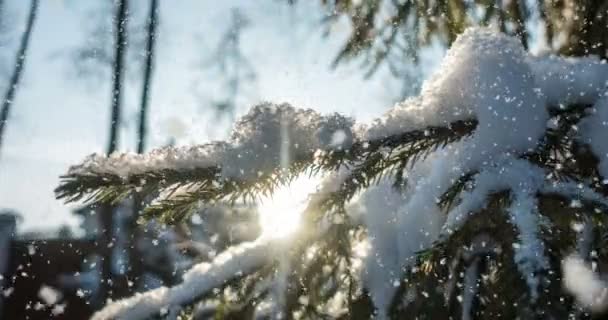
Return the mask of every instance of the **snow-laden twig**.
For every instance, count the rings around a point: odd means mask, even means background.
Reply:
[[[466,270],[464,274],[464,278],[462,300],[462,320],[471,320],[473,315],[473,304],[478,293],[479,289],[479,267],[480,261],[478,257],[475,257]]]
[[[246,242],[228,249],[220,254],[211,262],[197,264],[184,275],[182,284],[169,288],[162,287],[143,293],[139,293],[131,297],[113,302],[107,305],[101,310],[94,314],[91,320],[128,319],[144,319],[159,313],[161,309],[188,304],[229,280],[250,273],[259,268],[273,259],[273,253],[280,245],[279,240],[263,239],[251,242]]]
[[[595,104],[593,109],[593,113],[581,121],[581,140],[585,143],[589,144],[593,152],[599,161],[598,168],[600,174],[604,180],[602,182],[604,185],[608,185],[608,143],[606,143],[605,138],[608,134],[608,90],[604,97]]]
[[[364,285],[368,290],[374,304],[378,309],[377,319],[383,319],[387,318],[386,312],[399,285],[402,274],[402,267],[399,263],[398,258],[395,254],[398,250],[397,244],[394,237],[397,231],[395,222],[397,218],[397,213],[403,199],[402,195],[395,191],[389,179],[384,179],[377,185],[369,188],[357,199],[357,205],[350,208],[350,215],[362,217],[363,223],[367,228],[369,239],[365,252],[364,265],[361,277]],[[418,241],[413,237],[411,241]]]
[[[534,91],[534,77],[525,59],[527,55],[518,41],[487,29],[469,29],[458,38],[448,52],[442,66],[431,79],[423,92],[435,92],[435,99],[444,103],[448,114],[470,113],[480,122],[472,136],[446,146],[433,154],[426,160],[418,163],[408,174],[409,186],[405,193],[411,193],[400,210],[398,221],[400,252],[400,261],[404,264],[416,252],[433,243],[440,231],[445,218],[436,202],[459,177],[484,167],[502,163],[506,154],[515,157],[535,148],[544,133],[548,116],[545,99]],[[422,233],[426,235],[423,246],[408,241],[412,233]]]
[[[508,157],[494,165],[482,168],[480,172],[473,177],[474,181],[474,187],[470,190],[463,192],[460,197],[461,201],[458,205],[448,212],[446,221],[443,227],[443,233],[449,234],[457,230],[466,223],[467,219],[474,213],[484,209],[490,195],[507,190],[518,190],[525,185],[531,188],[530,192],[535,192],[540,189],[544,182],[545,172],[540,168],[527,161],[520,159],[516,159]]]
[[[537,200],[534,187],[530,190],[528,186],[524,185],[513,191],[513,200],[511,206],[507,209],[511,222],[517,229],[519,242],[514,245],[514,260],[521,274],[525,279],[529,289],[532,301],[537,301],[539,294],[539,287],[541,284],[539,278],[541,274],[549,268],[549,261],[545,254],[545,247],[543,241],[539,238],[540,224],[540,215],[538,211]]]
[[[443,234],[449,234],[459,229],[471,215],[485,208],[490,195],[507,190],[519,191],[523,188],[527,188],[526,192],[535,197],[537,192],[549,195],[553,194],[582,200],[608,207],[608,199],[592,189],[580,183],[566,180],[562,181],[547,180],[547,171],[523,159],[515,159],[507,157],[504,161],[488,167],[483,167],[479,173],[473,176],[474,186],[471,190],[464,191],[460,196],[460,203],[448,212],[446,221],[442,229]]]
[[[226,177],[257,176],[259,172],[272,170],[281,165],[281,160],[287,158],[287,163],[307,155],[316,149],[349,147],[353,140],[353,122],[349,118],[334,114],[323,116],[311,109],[297,109],[287,104],[278,105],[265,103],[254,107],[236,123],[228,140],[224,142],[217,142],[191,147],[167,147],[156,149],[146,154],[124,153],[115,153],[108,156],[97,154],[89,156],[83,163],[71,167],[68,174],[86,175],[91,174],[112,174],[126,179],[130,176],[150,172],[155,172],[168,169],[178,171],[217,166],[221,168],[221,174]],[[288,146],[281,142],[286,139],[290,142]]]
[[[246,275],[274,261],[279,257],[286,261],[287,257],[287,251],[294,238],[304,242],[309,239],[317,237],[327,230],[322,226],[313,229],[311,224],[314,218],[310,216],[313,211],[317,210],[317,203],[314,199],[321,199],[329,193],[333,192],[341,182],[341,175],[334,173],[323,178],[317,191],[310,195],[311,200],[307,209],[302,214],[306,215],[298,231],[289,239],[263,236],[252,242],[247,242],[228,248],[217,256],[210,262],[204,262],[194,266],[184,274],[182,283],[170,288],[162,287],[143,293],[139,293],[129,298],[110,303],[94,315],[92,320],[120,319],[143,319],[158,313],[162,309],[170,310],[173,306],[182,306],[193,302],[213,289],[225,284],[229,280]],[[276,280],[272,287],[280,291],[285,290],[287,273],[289,272],[289,265],[284,265],[285,268]]]

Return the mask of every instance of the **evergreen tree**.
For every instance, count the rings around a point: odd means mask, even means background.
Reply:
[[[158,0],[152,0],[150,4],[147,29],[146,56],[145,63],[143,71],[142,88],[138,121],[137,142],[137,152],[142,154],[145,150],[148,128],[147,122],[154,67],[155,51],[155,44],[157,36],[158,15],[159,11],[159,4]],[[141,200],[136,193],[133,197],[133,212],[126,226],[129,242],[127,251],[129,264],[127,275],[127,279],[133,279],[132,281],[137,282],[141,278],[144,269],[142,263],[141,253],[138,247],[138,241],[141,237],[141,231],[138,227],[136,222],[140,207]]]
[[[228,140],[190,147],[165,147],[143,154],[92,155],[63,176],[55,195],[62,200],[114,204],[135,193],[148,197],[142,217],[171,225],[186,220],[203,205],[231,205],[273,194],[303,175],[322,177],[318,190],[309,196],[298,230],[284,237],[263,233],[258,239],[232,246],[208,262],[200,263],[184,274],[182,283],[171,288],[163,287],[110,304],[96,314],[93,319],[140,319],[158,316],[183,319],[213,317],[224,318],[371,318],[463,319],[482,318],[585,318],[606,308],[605,285],[597,276],[607,268],[605,247],[608,171],[607,144],[602,139],[608,132],[607,65],[594,58],[569,59],[529,56],[519,40],[484,29],[469,29],[456,39],[436,74],[425,82],[419,96],[404,101],[369,125],[356,124],[353,119],[336,114],[323,115],[285,105],[260,104],[238,121]]]
[[[26,24],[26,27],[22,35],[17,53],[15,59],[15,65],[6,89],[1,105],[0,114],[0,148],[1,148],[11,108],[13,106],[19,86],[27,57],[30,40],[33,28],[37,15],[39,0],[32,0],[30,6],[29,13]],[[2,3],[0,3],[0,10],[1,8]]]
[[[238,102],[252,91],[251,88],[255,83],[256,77],[255,69],[244,53],[241,47],[243,33],[251,26],[251,22],[247,15],[237,8],[233,8],[231,11],[230,21],[228,27],[222,34],[218,43],[212,52],[211,57],[206,57],[202,63],[202,67],[205,73],[210,73],[213,78],[217,80],[219,86],[214,89],[213,84],[205,83],[201,79],[197,79],[195,86],[197,87],[197,94],[204,98],[205,95],[212,95],[208,99],[218,120],[225,117],[230,123],[234,122],[237,111]],[[219,97],[217,95],[216,91],[221,93]]]
[[[457,0],[441,0],[437,1],[419,0],[321,0],[322,4],[327,13],[327,18],[323,21],[329,25],[346,18],[350,25],[350,35],[335,59],[334,65],[357,58],[362,58],[367,75],[372,75],[385,61],[389,64],[403,64],[408,62],[400,60],[400,49],[405,47],[412,55],[411,63],[416,63],[417,57],[422,49],[438,44],[449,47],[456,37],[468,27],[475,26],[491,26],[504,33],[518,37],[525,48],[534,42],[543,50],[573,56],[596,55],[605,59],[608,55],[606,44],[608,40],[605,28],[608,23],[608,2],[601,0],[580,1],[574,0],[550,0],[528,1],[520,0],[500,1],[478,0],[473,1]],[[289,0],[291,4],[297,0]],[[402,41],[404,35],[407,41]]]
[[[107,154],[112,154],[118,149],[123,93],[123,84],[127,38],[128,6],[128,0],[120,0],[116,2],[114,23],[115,43],[114,50],[115,48],[112,72],[112,80],[110,126]],[[102,257],[101,268],[101,282],[100,297],[101,301],[105,301],[112,291],[112,248],[115,242],[114,233],[114,207],[108,204],[102,205],[98,215],[99,219],[100,231],[99,241],[100,245],[100,252]]]

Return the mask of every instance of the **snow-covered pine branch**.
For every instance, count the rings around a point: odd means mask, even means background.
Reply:
[[[389,168],[400,168],[435,149],[471,133],[477,124],[474,119],[465,121],[457,120],[444,126],[430,126],[367,140],[358,137],[352,120],[338,115],[322,116],[311,110],[298,110],[287,104],[277,105],[263,104],[255,107],[237,123],[229,140],[192,147],[167,147],[156,149],[146,154],[118,153],[107,156],[96,154],[90,155],[81,164],[71,167],[67,174],[62,177],[62,183],[55,191],[58,198],[69,202],[83,199],[87,202],[117,202],[136,192],[143,196],[160,194],[159,198],[144,209],[147,217],[163,217],[166,222],[173,222],[186,217],[196,209],[199,202],[212,203],[219,201],[233,202],[238,199],[256,199],[259,195],[272,193],[277,187],[287,184],[295,177],[309,169],[315,172],[338,169],[342,166],[357,166],[380,173]],[[369,183],[367,178],[357,177],[357,182]]]
[[[126,299],[111,303],[93,316],[91,320],[120,319],[145,319],[159,314],[176,306],[180,306],[195,302],[196,299],[210,292],[213,288],[220,287],[226,282],[234,278],[238,278],[253,272],[269,261],[277,244],[266,239],[253,242],[247,242],[228,249],[215,258],[212,263],[203,263],[196,265],[185,274],[182,283],[172,288],[162,287],[142,293]]]
[[[58,197],[73,201],[88,196],[91,202],[116,201],[133,192],[162,195],[148,206],[147,213],[156,218],[170,211],[168,222],[187,216],[199,202],[212,203],[272,192],[307,170],[328,174],[321,191],[310,198],[300,231],[289,241],[267,242],[264,251],[244,245],[237,256],[231,248],[209,264],[176,288],[159,290],[110,304],[97,315],[101,319],[130,315],[149,316],[160,310],[197,302],[218,303],[234,285],[234,266],[243,263],[242,273],[253,272],[265,265],[275,269],[273,275],[261,278],[257,298],[245,299],[248,308],[239,304],[236,311],[255,309],[260,316],[271,310],[288,316],[335,317],[357,314],[399,318],[400,313],[437,318],[487,316],[511,318],[533,315],[549,317],[578,311],[561,286],[561,261],[582,246],[577,226],[584,222],[596,236],[608,232],[608,150],[602,136],[608,135],[608,65],[593,58],[572,59],[530,56],[516,40],[487,29],[469,29],[459,36],[434,75],[424,83],[421,94],[396,105],[383,116],[366,125],[338,115],[323,116],[311,111],[267,104],[256,107],[238,122],[229,140],[191,148],[164,148],[145,155],[93,156],[70,170],[57,190]],[[598,241],[588,244],[587,253],[608,267],[608,253]],[[206,283],[190,296],[184,298],[179,291],[193,283]],[[297,236],[318,229],[324,230],[313,237]],[[219,290],[216,297],[203,296],[214,287]],[[580,288],[570,288],[570,293],[579,294]],[[280,246],[282,254],[272,254]],[[283,291],[285,299],[275,297]]]

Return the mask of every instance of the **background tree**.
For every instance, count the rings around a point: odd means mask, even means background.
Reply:
[[[217,45],[210,57],[206,57],[202,65],[203,72],[208,71],[216,77],[219,81],[219,90],[221,93],[219,98],[212,94],[211,98],[202,100],[209,100],[218,118],[227,117],[229,123],[233,123],[237,111],[238,101],[247,94],[251,86],[255,81],[256,75],[255,69],[243,52],[241,45],[243,33],[251,24],[251,22],[247,15],[237,8],[233,8],[231,11],[230,21],[227,29],[223,32]],[[204,83],[202,87],[196,89],[201,96],[208,95],[216,90],[208,90],[214,84]]]
[[[159,7],[159,0],[152,0],[150,4],[147,29],[147,37],[145,57],[145,63],[143,71],[142,86],[138,123],[137,140],[137,153],[143,153],[145,150],[148,128],[147,130],[147,121],[153,75],[155,54],[155,44],[157,36],[157,30]],[[144,270],[142,263],[142,253],[139,249],[139,242],[141,237],[139,228],[137,224],[137,220],[143,199],[142,199],[135,193],[133,200],[133,211],[127,225],[127,233],[129,240],[127,249],[129,265],[128,267],[127,278],[136,283],[140,280]]]
[[[608,4],[602,0],[578,1],[574,0],[508,1],[494,1],[478,0],[474,1],[456,0],[429,1],[421,0],[380,0],[364,1],[342,0],[321,0],[327,12],[327,17],[323,22],[330,25],[347,19],[351,29],[350,35],[334,61],[334,66],[355,59],[361,59],[367,76],[373,74],[385,61],[392,65],[403,64],[399,56],[391,54],[399,48],[402,35],[410,39],[406,44],[410,53],[416,56],[422,50],[437,43],[447,47],[469,26],[492,26],[505,33],[518,37],[526,49],[532,44],[550,52],[574,56],[596,55],[606,59],[608,38],[604,30],[608,22]],[[417,63],[415,59],[404,63]],[[532,30],[542,30],[533,34]],[[289,0],[291,4],[297,0]]]
[[[38,7],[38,0],[32,0],[30,6],[30,11],[26,23],[26,27],[22,35],[18,50],[15,59],[15,64],[2,101],[2,105],[0,111],[0,148],[1,150],[6,125],[9,118],[10,110],[14,102],[19,85],[21,79],[27,56],[30,39],[37,13]],[[1,8],[0,13],[2,13]]]
[[[8,8],[4,0],[0,2],[0,46],[5,47],[9,46],[12,42],[11,32],[13,28],[13,15],[11,15],[10,8]],[[0,56],[0,75],[8,77],[10,73],[9,70],[12,70],[14,68],[8,66],[12,64],[14,56],[8,56],[8,52],[3,52]]]
[[[113,153],[118,149],[120,122],[121,124],[121,112],[123,93],[123,84],[127,38],[128,8],[128,0],[121,0],[116,2],[114,25],[115,40],[114,49],[115,47],[112,75],[111,108],[108,146],[106,151],[108,155]],[[114,239],[113,206],[108,205],[104,205],[98,214],[99,218],[100,232],[100,246],[102,259],[101,268],[101,281],[100,298],[104,302],[111,292],[112,277],[112,248],[115,241]]]
[[[155,50],[155,44],[157,35],[157,31],[159,4],[158,0],[152,0],[150,4],[147,29],[147,36],[144,71],[142,86],[142,93],[140,101],[140,106],[138,126],[137,152],[142,154],[145,150],[145,146],[147,134],[147,115],[148,113],[154,66]]]
[[[83,23],[85,28],[85,37],[81,43],[74,47],[58,53],[58,57],[65,58],[70,62],[68,72],[80,80],[90,80],[94,86],[104,82],[111,76],[114,62],[115,46],[114,20],[115,16],[114,3],[105,1],[92,2],[91,8],[85,11],[86,19]],[[126,51],[126,67],[124,71],[126,80],[140,81],[145,72],[148,29],[148,23],[149,13],[148,6],[135,2],[129,2],[129,15],[130,23],[126,25],[129,40],[125,45]],[[137,66],[136,69],[130,66]]]

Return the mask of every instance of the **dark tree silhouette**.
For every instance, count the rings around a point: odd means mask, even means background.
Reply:
[[[113,82],[111,98],[110,137],[108,143],[107,153],[110,154],[116,150],[118,146],[120,124],[121,120],[122,89],[124,74],[124,67],[127,39],[126,30],[128,5],[126,0],[121,0],[117,2],[117,8],[115,22],[115,49],[112,76]]]
[[[150,9],[147,23],[147,28],[146,57],[143,72],[143,79],[142,94],[140,102],[140,108],[137,138],[137,152],[142,154],[145,150],[145,146],[147,135],[147,116],[149,105],[153,74],[155,53],[155,42],[157,35],[159,4],[158,0],[152,0],[150,3]],[[137,282],[143,272],[144,267],[142,263],[142,257],[137,245],[138,241],[141,236],[141,231],[137,224],[137,219],[141,206],[142,198],[135,194],[133,200],[133,212],[127,224],[129,243],[128,247],[129,263],[127,274],[127,278]]]
[[[0,111],[0,148],[1,150],[6,125],[9,117],[10,110],[14,102],[26,61],[27,53],[34,24],[36,19],[39,2],[38,0],[32,0],[25,30],[22,35],[19,48],[16,55],[15,62],[15,66],[7,87],[2,103],[2,107]],[[3,3],[0,2],[0,9]]]
[[[4,21],[3,22],[4,8],[4,0],[0,0],[0,29],[3,25]]]
[[[607,54],[608,35],[605,31],[608,24],[608,2],[603,0],[577,1],[578,0],[498,1],[478,0],[474,1],[456,0],[424,1],[373,0],[367,1],[342,0],[320,0],[327,13],[324,23],[331,24],[345,18],[350,24],[350,34],[334,60],[334,66],[355,59],[362,59],[366,74],[373,74],[385,61],[399,58],[392,55],[401,34],[410,34],[412,41],[408,44],[414,53],[433,44],[441,44],[447,47],[469,26],[494,26],[502,32],[518,37],[526,49],[533,40],[540,43],[549,51],[572,56],[580,56],[593,54],[605,59]],[[532,34],[528,32],[539,27],[544,31],[539,34]],[[298,0],[288,0],[290,4]]]
[[[109,155],[118,149],[119,134],[121,119],[122,95],[124,72],[124,65],[127,41],[128,4],[128,0],[120,0],[116,2],[116,10],[114,22],[115,26],[115,49],[112,76],[111,108],[110,127],[110,131],[107,152]],[[105,301],[106,297],[111,293],[112,273],[112,248],[114,243],[113,232],[113,211],[114,207],[111,205],[103,205],[101,209],[99,216],[101,232],[99,242],[102,255],[100,297],[101,301]]]
[[[144,69],[144,74],[140,110],[139,119],[137,153],[143,153],[145,149],[145,145],[147,134],[147,117],[153,73],[154,61],[155,54],[154,54],[158,16],[158,0],[152,0],[150,4],[150,10],[148,19],[147,34],[146,53],[145,51],[146,59]]]

